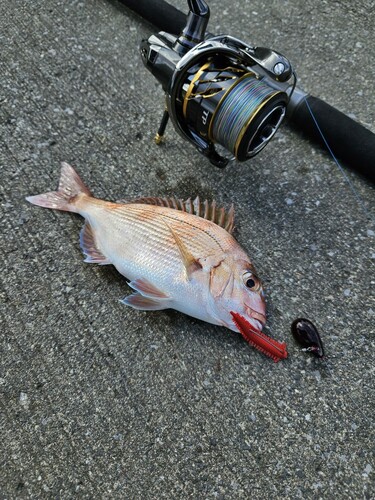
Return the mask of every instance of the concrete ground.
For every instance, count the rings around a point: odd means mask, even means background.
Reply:
[[[374,259],[374,188],[354,173],[346,172],[362,202],[356,198],[332,159],[284,126],[269,146],[252,161],[216,170],[169,127],[167,144],[159,148],[151,142],[163,110],[163,94],[158,84],[144,68],[138,52],[139,41],[152,30],[115,1],[97,0],[3,0],[0,5],[0,58],[1,272],[0,395],[0,498],[238,499],[247,498],[369,499],[375,497],[374,426]],[[269,315],[267,333],[288,343],[289,359],[276,364],[246,344],[237,334],[172,311],[148,313],[128,309],[118,301],[130,291],[125,281],[113,268],[84,264],[79,245],[80,217],[41,209],[24,202],[24,197],[56,188],[61,160],[74,164],[96,196],[112,200],[143,195],[197,196],[236,206],[237,238],[253,258],[266,285]],[[253,44],[273,47],[288,56],[296,67],[301,87],[354,117],[375,133],[374,66],[375,50],[373,2],[367,0],[332,2],[211,0],[210,32],[228,32]],[[323,362],[300,352],[289,331],[292,320],[303,315],[314,321],[321,332],[327,356]],[[184,0],[173,3],[185,11]]]

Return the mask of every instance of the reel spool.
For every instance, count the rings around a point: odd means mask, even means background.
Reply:
[[[274,89],[258,78],[256,74],[240,67],[228,67],[221,69],[215,69],[213,61],[203,65],[192,77],[189,85],[185,84],[182,89],[183,104],[182,109],[183,115],[189,128],[196,131],[201,137],[224,146],[238,161],[244,161],[259,153],[273,136],[285,115],[287,100],[287,95],[283,92]]]
[[[167,109],[164,114],[156,139],[159,143],[163,136],[169,117],[180,134],[191,142],[216,166],[223,167],[229,162],[228,154],[239,161],[245,161],[258,153],[268,144],[283,120],[288,102],[296,82],[290,63],[284,56],[267,48],[258,47],[254,48],[235,38],[227,35],[220,36],[204,35],[209,17],[209,9],[203,0],[189,0],[190,10],[185,28],[179,37],[163,32],[152,36],[141,43],[141,54],[145,65],[161,83],[166,93]],[[227,152],[224,157],[216,151],[215,144],[220,144]]]

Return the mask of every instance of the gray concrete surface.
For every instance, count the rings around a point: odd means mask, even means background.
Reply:
[[[159,149],[151,142],[163,109],[162,91],[140,61],[137,44],[151,30],[117,3],[109,1],[37,0],[30,2],[3,0],[0,5],[0,82],[1,254],[2,258],[0,360],[0,498],[258,499],[279,498],[374,498],[374,361],[374,227],[332,160],[286,127],[260,155],[247,164],[235,164],[221,172],[210,165],[169,128],[167,144]],[[247,345],[238,335],[174,312],[142,313],[126,308],[117,300],[129,292],[124,279],[112,269],[83,264],[78,238],[82,222],[78,216],[39,209],[26,203],[23,197],[55,188],[61,160],[73,163],[96,196],[114,200],[142,195],[201,196],[237,206],[237,237],[254,259],[266,283],[269,308],[268,334],[288,342],[289,359],[277,365]],[[374,58],[375,50],[373,2],[367,0],[333,2],[212,0],[210,31],[231,33],[251,43],[276,48],[293,60],[303,88],[356,118],[375,132]],[[289,334],[291,321],[302,314],[319,325],[328,357],[323,363],[301,353]],[[369,213],[374,215],[374,193],[371,185],[349,172],[349,177]],[[185,9],[184,0],[174,4]]]

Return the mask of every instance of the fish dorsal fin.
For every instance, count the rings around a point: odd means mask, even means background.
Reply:
[[[83,262],[91,263],[95,263],[103,265],[107,264],[111,264],[111,261],[102,254],[102,253],[97,247],[91,225],[86,221],[81,231],[80,236],[80,245],[82,250],[86,257]]]
[[[118,203],[126,203],[124,204],[135,203],[154,205],[174,209],[204,218],[211,221],[225,229],[228,233],[232,234],[234,227],[234,206],[232,204],[229,210],[225,210],[224,207],[218,208],[215,201],[209,202],[206,200],[202,202],[198,196],[192,201],[190,198],[186,200],[178,199],[173,197],[169,198],[153,197],[143,197],[132,200],[119,200]]]

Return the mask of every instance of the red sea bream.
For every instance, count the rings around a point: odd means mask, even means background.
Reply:
[[[287,357],[285,344],[271,339],[261,332],[266,319],[265,304],[262,285],[248,256],[231,234],[233,227],[233,208],[226,213],[223,209],[217,209],[215,204],[201,203],[198,198],[194,202],[159,198],[144,198],[130,202],[113,203],[94,198],[73,168],[63,162],[58,191],[27,197],[28,202],[44,207],[78,213],[85,218],[85,224],[81,232],[80,243],[86,257],[85,262],[101,264],[111,264],[130,281],[129,285],[135,292],[121,300],[125,304],[139,310],[159,310],[171,308],[210,323],[223,326],[240,333],[254,346],[277,361]]]

